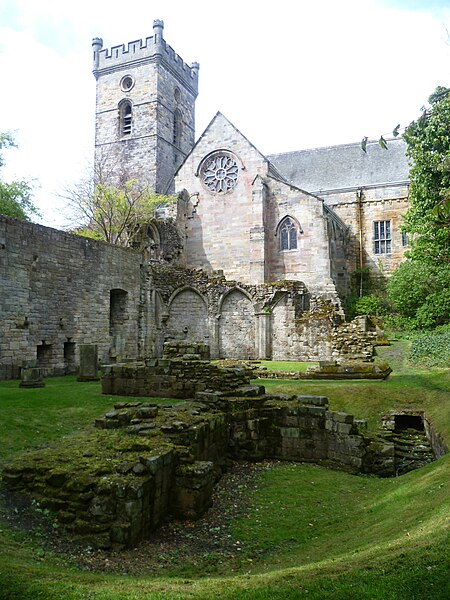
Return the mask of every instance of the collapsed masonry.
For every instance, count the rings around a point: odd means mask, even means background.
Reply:
[[[136,380],[147,386],[147,396],[162,396],[166,390],[179,398],[194,397],[191,401],[167,405],[148,402],[121,402],[95,423],[96,428],[81,438],[65,441],[64,447],[31,453],[5,468],[2,477],[4,486],[14,493],[29,495],[41,505],[53,511],[58,520],[72,536],[91,545],[104,548],[132,546],[169,518],[196,519],[210,506],[214,484],[231,460],[253,460],[274,459],[313,462],[355,473],[372,473],[382,476],[395,475],[394,443],[367,435],[364,422],[355,420],[352,415],[329,410],[327,397],[303,395],[267,395],[263,386],[251,385],[243,370],[220,368],[201,358],[209,353],[206,346],[178,343],[167,346],[168,358],[164,358],[154,382],[155,366],[122,365],[120,378],[112,378],[112,370],[107,368],[103,381],[103,391],[110,394],[117,393],[120,379],[120,393],[136,392]]]

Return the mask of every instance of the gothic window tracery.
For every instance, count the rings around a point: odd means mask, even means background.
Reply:
[[[280,224],[279,229],[279,248],[281,251],[288,250],[292,250],[297,249],[297,227],[293,219],[289,217],[285,217]]]

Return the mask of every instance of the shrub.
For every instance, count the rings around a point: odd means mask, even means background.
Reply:
[[[381,315],[385,313],[385,308],[384,304],[380,298],[374,294],[370,294],[356,299],[354,306],[354,310],[355,316],[360,315]]]
[[[415,365],[429,367],[446,367],[450,366],[450,327],[445,328],[439,328],[438,330],[421,335],[416,337],[412,342],[409,353],[409,360]]]
[[[396,269],[388,283],[388,299],[398,316],[409,319],[410,325],[415,324],[415,328],[431,328],[450,321],[450,290],[449,286],[450,276],[450,265],[445,264],[429,265],[410,260],[403,263]]]

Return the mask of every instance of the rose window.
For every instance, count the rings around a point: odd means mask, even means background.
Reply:
[[[224,193],[233,189],[237,183],[238,171],[238,167],[236,162],[231,156],[221,153],[209,158],[205,163],[202,170],[202,176],[203,182],[208,189],[217,193]]]

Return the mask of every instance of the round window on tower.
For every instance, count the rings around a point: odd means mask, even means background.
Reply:
[[[121,79],[120,86],[122,91],[126,92],[130,91],[133,87],[134,86],[134,82],[133,78],[129,75],[126,76],[125,76]]]
[[[209,155],[204,161],[200,168],[200,175],[203,185],[210,191],[220,194],[226,193],[234,189],[237,183],[239,170],[236,157],[232,153],[221,150]]]

